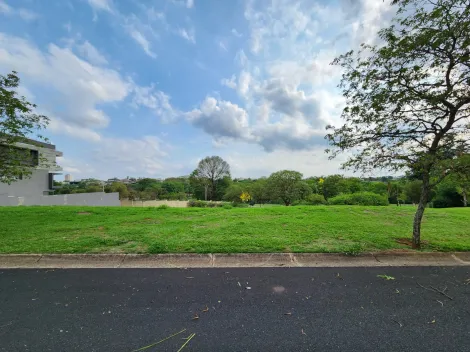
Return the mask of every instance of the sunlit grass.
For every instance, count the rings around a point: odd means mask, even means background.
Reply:
[[[397,239],[411,237],[414,207],[393,207],[328,206],[292,207],[241,208],[226,209],[172,208],[168,209],[113,207],[0,207],[0,253],[162,253],[185,252],[211,253],[246,252],[338,252],[353,253],[392,249],[409,248],[406,244],[397,243]],[[424,250],[456,251],[470,251],[470,208],[453,208],[449,209],[427,209],[423,223]]]

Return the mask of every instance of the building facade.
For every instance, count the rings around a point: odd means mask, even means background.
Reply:
[[[55,145],[31,140],[25,140],[24,142],[16,143],[14,147],[29,150],[32,156],[34,169],[29,177],[21,177],[16,181],[10,184],[0,183],[0,196],[14,196],[18,197],[37,196],[48,195],[53,189],[53,185],[54,175],[61,173],[62,169],[56,162],[56,158],[63,155],[62,152],[56,150]]]

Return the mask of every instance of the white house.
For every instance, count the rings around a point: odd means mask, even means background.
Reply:
[[[31,161],[35,167],[30,177],[22,177],[18,180],[10,184],[0,183],[0,196],[15,196],[19,197],[30,196],[37,196],[48,195],[53,189],[53,179],[55,174],[61,174],[62,168],[56,164],[56,157],[63,156],[62,152],[56,150],[55,145],[26,139],[23,142],[14,144],[16,147],[29,150],[31,155]]]

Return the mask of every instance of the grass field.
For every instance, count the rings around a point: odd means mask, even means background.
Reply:
[[[230,209],[171,208],[167,209],[151,208],[93,207],[0,207],[0,253],[160,253],[183,252],[218,253],[237,252],[341,252],[354,254],[358,252],[409,248],[401,239],[411,237],[412,221],[415,207],[310,206],[301,207],[236,208]],[[453,251],[470,251],[470,208],[452,208],[448,209],[426,209],[423,225],[424,250]]]

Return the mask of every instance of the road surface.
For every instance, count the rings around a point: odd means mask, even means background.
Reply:
[[[391,267],[385,268],[280,268],[154,269],[91,269],[42,270],[0,269],[0,351],[132,351],[159,341],[184,329],[185,331],[145,351],[176,351],[193,336],[181,351],[401,351],[470,351],[470,267]]]

